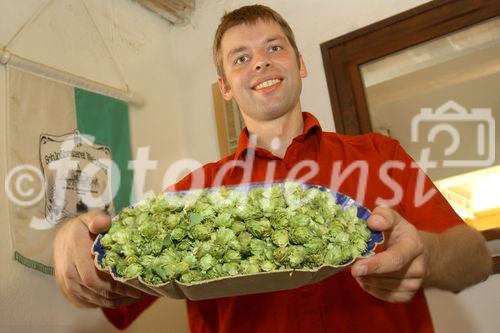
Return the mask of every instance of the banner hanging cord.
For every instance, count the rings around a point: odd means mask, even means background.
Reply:
[[[122,82],[125,86],[126,90],[120,89],[103,84],[48,66],[35,62],[13,54],[7,48],[25,31],[27,27],[32,25],[39,17],[55,0],[49,0],[40,6],[28,20],[18,29],[5,46],[0,48],[0,64],[9,65],[28,72],[51,79],[102,94],[125,101],[135,106],[140,107],[146,104],[144,98],[138,94],[131,91],[122,73],[111,52],[87,7],[84,1],[81,0],[87,14],[99,36]]]
[[[45,10],[54,0],[49,0],[40,6],[33,14],[16,32],[5,45],[4,48],[5,52],[9,47],[14,42],[25,29],[26,27],[31,25]]]
[[[87,14],[93,25],[95,30],[97,31],[100,37],[102,42],[105,47],[108,54],[113,63],[115,68],[119,75],[122,81],[122,82],[125,86],[127,91],[130,91],[129,87],[127,83],[123,74],[114,58],[110,49],[105,41],[104,37],[99,29],[84,0],[81,0],[82,3],[85,9]]]

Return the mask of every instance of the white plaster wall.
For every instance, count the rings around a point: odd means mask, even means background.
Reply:
[[[456,294],[434,289],[425,291],[436,333],[498,333],[500,326],[500,318],[497,313],[500,307],[500,274],[496,274],[488,278],[488,280]]]
[[[176,105],[175,82],[170,71],[172,60],[170,56],[171,43],[167,37],[172,26],[156,15],[129,0],[55,0],[46,11],[9,45],[9,50],[17,55],[39,62],[103,83],[120,88],[127,84],[131,89],[145,97],[147,105],[141,108],[131,107],[130,112],[132,147],[135,156],[138,147],[150,146],[150,159],[158,160],[158,169],[148,173],[145,190],[161,191],[163,174],[169,164],[183,156],[184,152],[179,115]],[[7,218],[5,193],[2,189],[0,193],[0,256],[1,277],[0,282],[0,332],[117,332],[98,309],[84,310],[75,308],[68,303],[56,287],[53,278],[27,268],[14,261],[9,226]],[[165,298],[157,302],[132,325],[128,332],[157,332],[159,327],[168,327],[170,332],[188,332],[185,302]],[[0,0],[0,47],[6,45],[13,35],[32,15],[41,6],[47,4],[46,0],[26,0],[20,1]],[[0,65],[0,180],[5,178],[4,116],[5,112],[5,68]],[[92,19],[86,13],[87,9]]]

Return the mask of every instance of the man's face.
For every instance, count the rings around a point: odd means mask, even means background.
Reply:
[[[226,82],[221,78],[217,81],[225,99],[229,100],[234,97],[244,117],[249,117],[257,121],[270,120],[276,119],[299,106],[299,100],[302,86],[301,78],[306,77],[307,72],[301,57],[298,65],[296,54],[279,25],[274,22],[265,22],[260,20],[252,25],[242,24],[229,29],[224,33],[221,43],[222,62],[226,78]]]

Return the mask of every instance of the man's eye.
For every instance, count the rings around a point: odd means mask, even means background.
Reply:
[[[282,48],[282,47],[278,45],[273,45],[275,46],[272,46],[268,49],[272,52],[276,52],[283,49]]]
[[[237,58],[236,59],[234,62],[236,64],[241,64],[247,61],[250,58],[247,56],[241,56]]]

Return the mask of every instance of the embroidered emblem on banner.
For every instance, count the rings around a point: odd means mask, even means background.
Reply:
[[[100,209],[111,215],[115,214],[112,198],[111,174],[112,168],[111,151],[108,146],[93,144],[93,140],[76,132],[61,136],[56,136],[45,134],[40,135],[40,159],[45,181],[45,212],[46,216],[43,225],[31,225],[37,229],[45,229],[53,227],[57,224],[93,209]]]

